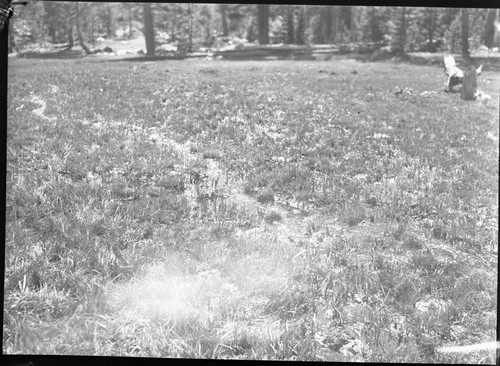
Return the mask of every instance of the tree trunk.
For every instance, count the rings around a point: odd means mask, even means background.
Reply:
[[[68,45],[68,50],[70,50],[72,49],[74,45],[73,30],[73,26],[70,20],[70,24],[67,24],[66,26],[66,30]]]
[[[95,18],[96,17],[92,16],[91,21],[91,34],[89,42],[92,46],[94,48],[95,48],[96,36],[96,25]]]
[[[295,40],[296,44],[300,45],[304,45],[306,40],[305,39],[306,21],[305,16],[306,18],[304,6],[300,6],[298,15],[297,24],[296,35]]]
[[[270,4],[258,4],[258,34],[259,44],[263,45],[265,44],[269,44],[269,20]]]
[[[188,39],[187,52],[192,52],[193,48],[193,29],[194,13],[193,6],[195,6],[191,3],[188,3],[188,8],[189,26]]]
[[[462,55],[465,59],[470,57],[469,48],[469,40],[468,42],[469,34],[469,13],[467,8],[462,8],[461,11],[461,29],[462,51]]]
[[[132,33],[132,4],[128,4],[128,12],[129,30],[128,39],[131,39],[133,34]]]
[[[294,8],[291,4],[287,6],[286,15],[286,22],[287,26],[286,33],[286,39],[285,43],[288,44],[294,44],[295,40],[294,39]]]
[[[111,37],[112,33],[111,27],[112,19],[112,14],[109,2],[107,5],[106,3],[106,16],[105,20],[106,24],[106,33],[108,38]]]
[[[436,28],[436,19],[437,15],[435,9],[431,8],[429,10],[429,25],[427,30],[428,32],[428,41],[430,46],[432,47],[434,42],[434,32]]]
[[[56,34],[56,30],[54,26],[52,24],[48,24],[47,26],[47,30],[49,37],[50,38],[52,43],[58,43],[57,40]]]
[[[146,44],[146,50],[148,56],[155,56],[155,42],[154,31],[153,16],[151,8],[151,3],[143,3],[144,26],[144,32]]]
[[[82,48],[87,55],[91,53],[90,49],[87,47],[83,38],[81,30],[80,19],[79,2],[75,2],[76,18],[76,26],[79,43]]]
[[[13,25],[12,18],[11,18],[8,24],[9,29],[8,34],[8,52],[9,54],[15,52],[16,50],[16,46],[13,29]]]
[[[357,15],[356,8],[355,6],[351,6],[350,23],[350,42],[357,42],[357,24],[356,17]]]
[[[220,4],[219,7],[220,12],[221,16],[222,28],[222,33],[223,37],[227,37],[229,32],[228,30],[227,13],[227,4]]]
[[[325,33],[325,38],[328,43],[332,43],[333,22],[333,10],[334,10],[333,6],[327,6],[325,9],[325,24],[326,22],[325,28],[326,26]]]
[[[406,37],[407,33],[405,32],[407,31],[406,16],[407,11],[406,7],[402,7],[401,10],[400,25],[399,23],[398,37],[397,52],[400,56],[401,55],[405,53]]]
[[[494,44],[495,29],[495,25],[496,15],[497,9],[489,9],[487,15],[486,23],[484,32],[483,37],[483,44],[489,48],[492,48]]]
[[[36,23],[35,21],[36,27],[36,32],[39,36],[38,41],[39,45],[44,48],[46,47],[45,29],[45,25],[43,20],[41,19],[43,18],[37,18]]]
[[[331,36],[332,38],[332,43],[336,43],[339,31],[340,21],[340,8],[337,6],[333,6],[333,15],[332,13],[333,19],[333,31]]]
[[[472,65],[464,74],[463,81],[462,79],[461,99],[466,100],[475,100],[475,94],[477,90],[477,71]]]

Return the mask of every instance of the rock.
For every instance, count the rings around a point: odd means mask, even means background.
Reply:
[[[112,53],[114,52],[112,48],[108,46],[104,48],[103,51],[104,52],[108,53]]]

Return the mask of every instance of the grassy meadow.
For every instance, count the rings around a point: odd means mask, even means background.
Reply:
[[[484,101],[464,102],[457,93],[443,93],[446,77],[441,67],[390,62],[366,63],[345,58],[322,61],[219,61],[197,60],[146,62],[100,60],[96,58],[71,60],[11,58],[9,68],[3,352],[7,354],[58,354],[151,357],[396,362],[495,363],[494,350],[459,353],[440,352],[441,347],[496,341],[497,308],[499,72],[485,70],[478,80],[479,88],[493,98]]]

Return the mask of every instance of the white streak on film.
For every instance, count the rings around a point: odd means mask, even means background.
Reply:
[[[438,348],[437,351],[443,353],[467,353],[476,351],[487,350],[493,350],[497,348],[500,348],[500,342],[488,342],[484,343],[464,346],[451,346]]]

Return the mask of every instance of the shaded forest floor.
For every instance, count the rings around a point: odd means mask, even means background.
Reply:
[[[145,54],[145,44],[144,37],[120,40],[107,39],[91,45],[92,49],[103,50],[109,46],[111,52],[102,52],[87,56],[87,59],[133,60],[140,61],[163,60],[172,58],[178,48],[172,44],[159,44],[156,58],[148,58]],[[47,41],[43,48],[37,44],[24,46],[20,52],[12,55],[31,58],[54,59],[67,59],[84,57],[83,49],[78,45],[76,45],[70,50],[65,49],[65,45],[52,45]],[[453,54],[459,68],[464,68],[472,63],[477,67],[483,63],[485,71],[500,72],[500,52],[472,52],[471,59],[466,60],[459,54]],[[324,45],[314,45],[311,58],[319,61],[323,61],[333,56],[337,59],[354,59],[360,61],[370,61],[372,53],[368,52],[361,53],[355,52],[340,52],[338,46]],[[443,65],[443,58],[450,53],[444,52],[429,53],[425,52],[410,52],[402,58],[395,58],[390,55],[386,56],[393,61],[423,65]],[[253,44],[246,44],[240,53],[249,52],[248,56],[241,55],[238,60],[263,59],[267,57],[263,54],[257,57],[253,56],[254,50],[259,45]],[[211,53],[198,51],[187,55],[187,57],[206,57]],[[222,44],[220,50],[225,51],[231,51],[235,49],[235,45]],[[271,45],[269,47],[278,49],[282,48],[299,47],[301,46]],[[268,52],[268,59],[276,53]],[[332,52],[327,51],[331,46]]]
[[[355,60],[244,62],[193,60],[153,62],[98,62],[94,59],[50,60],[11,58],[9,66],[6,239],[3,351],[9,353],[74,354],[217,358],[394,362],[494,363],[494,350],[451,355],[440,351],[440,347],[488,342],[496,338],[498,153],[499,73],[486,70],[478,79],[479,88],[493,97],[480,102],[463,102],[457,93],[443,93],[445,78],[442,67],[389,63],[366,63]]]

